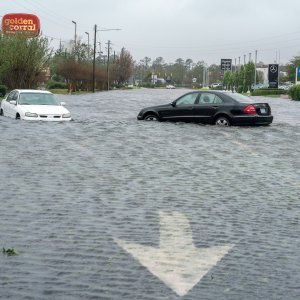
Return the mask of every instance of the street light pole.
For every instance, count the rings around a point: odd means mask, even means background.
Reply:
[[[107,66],[107,91],[109,91],[109,69],[110,53],[110,41],[109,39],[107,44],[108,46],[108,51]]]
[[[87,34],[88,38],[88,60],[90,56],[90,50],[89,37],[89,33],[87,32],[84,33]]]
[[[74,21],[71,22],[75,25],[75,30],[74,45],[75,45],[74,48],[76,49],[77,35],[77,23]]]

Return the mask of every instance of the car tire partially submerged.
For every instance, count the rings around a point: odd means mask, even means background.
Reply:
[[[154,114],[148,114],[150,115],[146,115],[144,119],[146,121],[158,121],[158,117]]]
[[[224,116],[222,116],[218,117],[215,121],[215,125],[220,126],[227,126],[227,127],[231,125],[230,120],[228,118]]]

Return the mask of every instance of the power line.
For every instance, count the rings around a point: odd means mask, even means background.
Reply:
[[[32,12],[37,15],[39,15],[43,17],[43,19],[45,19],[49,21],[57,26],[61,27],[62,25],[66,27],[72,28],[71,24],[69,24],[69,22],[60,21],[60,19],[57,19],[57,15],[56,17],[51,16],[48,11],[45,11],[45,10],[41,12],[40,9],[31,6],[29,2],[28,4],[32,7],[29,7],[25,5],[22,3],[13,3],[13,4],[21,7],[27,11]]]
[[[40,2],[35,2],[32,0],[26,0],[32,3],[33,5],[37,5],[39,6],[39,10],[42,10],[48,14],[50,14],[56,18],[57,18],[59,15],[60,19],[64,19],[66,20],[66,24],[68,24],[73,20],[66,18],[66,17],[59,14],[58,12],[51,9],[42,5]]]

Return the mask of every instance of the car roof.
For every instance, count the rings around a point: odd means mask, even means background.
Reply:
[[[50,92],[45,90],[41,90],[27,89],[15,89],[15,91],[18,91],[20,93],[39,93],[43,94],[47,93],[48,94],[53,94]]]

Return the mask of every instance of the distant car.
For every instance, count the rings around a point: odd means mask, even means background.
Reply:
[[[66,104],[63,102],[59,102],[55,96],[55,95],[48,91],[34,90],[17,89],[12,91],[2,100],[0,110],[0,115],[1,115],[17,119],[28,120],[58,121],[71,121],[71,115],[69,111],[62,105]]]
[[[210,86],[210,88],[223,88],[223,84],[221,83],[212,83]]]
[[[250,98],[237,93],[217,91],[198,91],[185,94],[169,104],[145,108],[141,110],[137,117],[138,120],[155,121],[173,121],[194,122],[206,124],[213,124],[222,126],[239,125],[268,125],[272,123],[273,117],[271,114],[271,109],[268,103],[256,103]]]
[[[283,83],[278,86],[279,89],[288,90],[294,85],[290,83]]]
[[[254,90],[261,89],[265,89],[269,87],[269,85],[267,84],[261,83],[257,83],[259,84],[252,84],[251,87],[252,92]]]
[[[173,85],[167,85],[166,88],[169,89],[175,89],[175,86]]]

